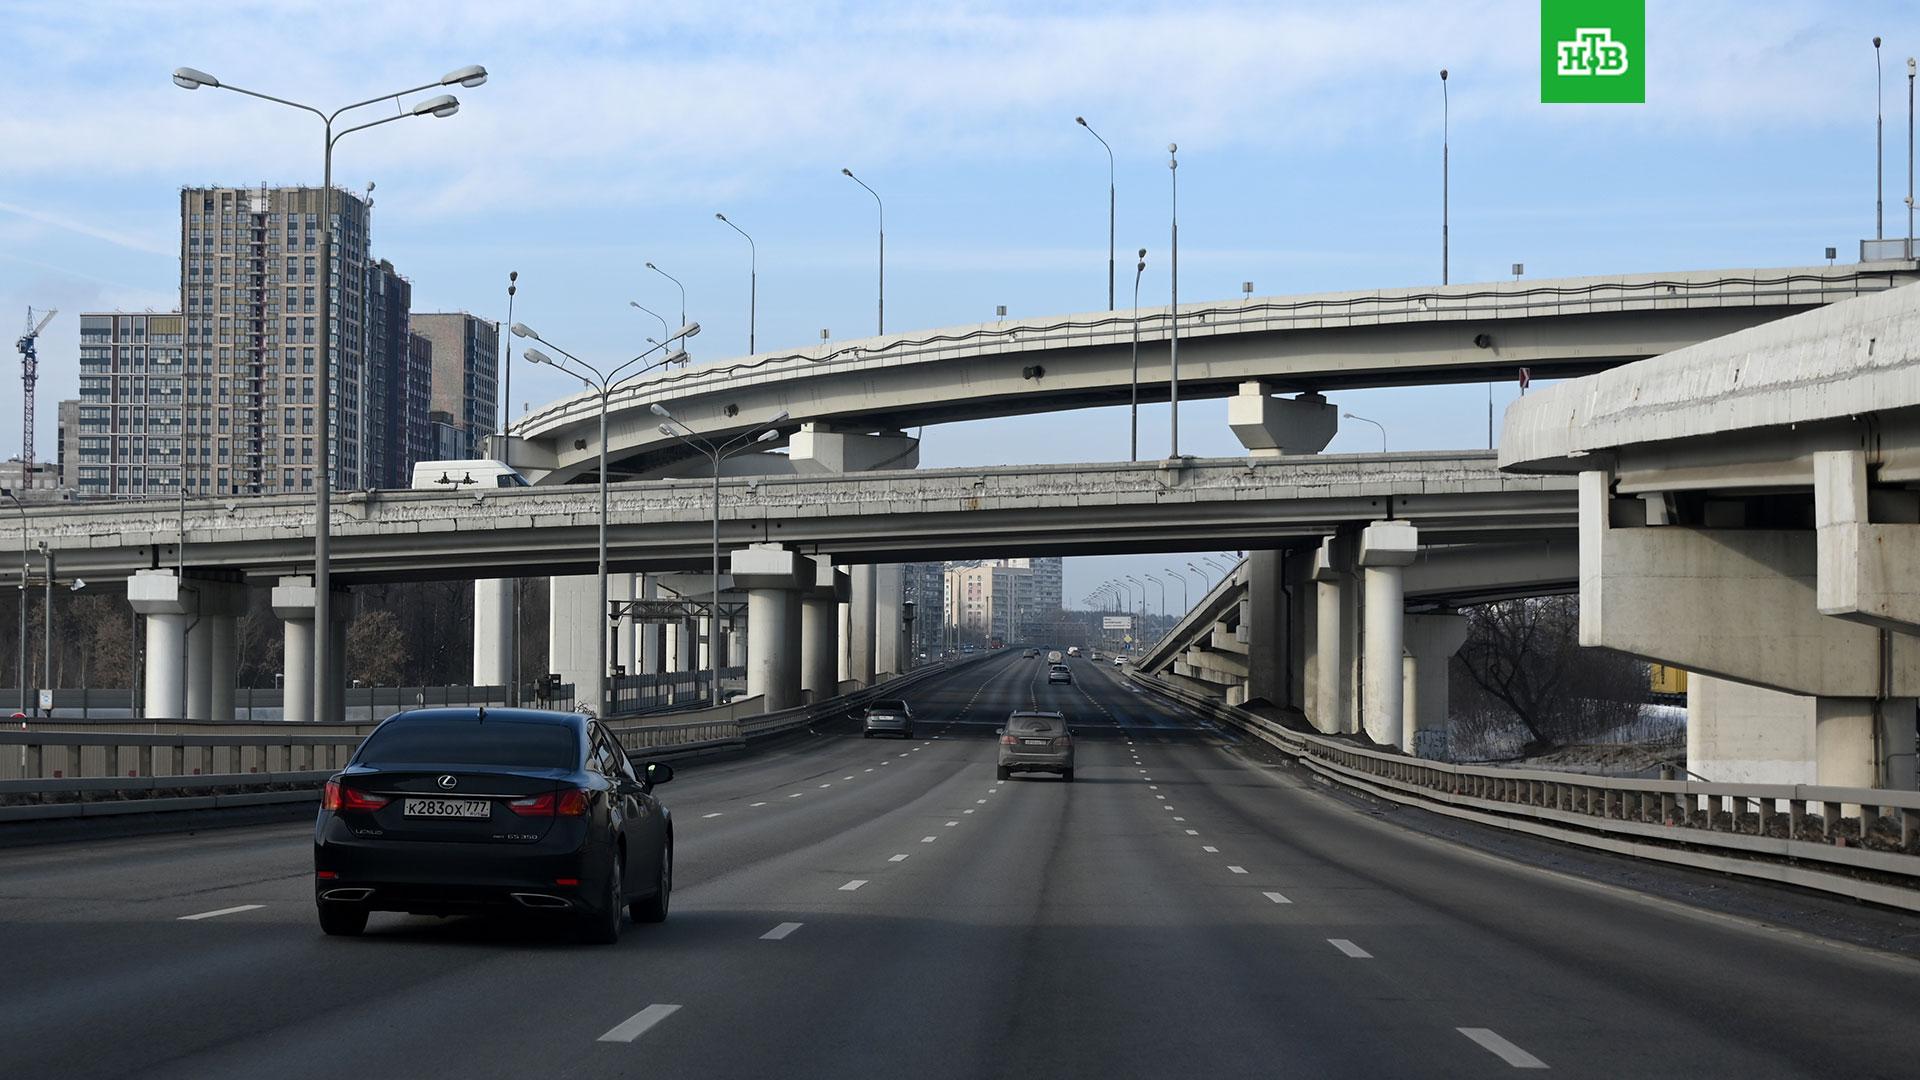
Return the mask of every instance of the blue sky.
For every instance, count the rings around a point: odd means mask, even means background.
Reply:
[[[39,446],[53,455],[53,401],[75,394],[78,311],[177,305],[175,189],[185,184],[316,182],[319,136],[311,120],[234,94],[173,88],[169,70],[194,65],[240,86],[321,104],[352,101],[477,61],[493,73],[450,120],[405,120],[343,141],[335,178],[353,189],[377,181],[373,247],[414,280],[417,309],[463,308],[501,318],[507,271],[521,272],[518,316],[576,353],[626,357],[658,324],[627,307],[631,298],[675,318],[679,292],[642,265],[650,259],[685,281],[698,361],[746,351],[747,245],[712,216],[721,210],[755,236],[759,250],[759,342],[762,350],[871,332],[874,306],[874,203],[838,170],[849,165],[887,199],[888,327],[898,330],[980,321],[1002,303],[1016,316],[1094,310],[1106,301],[1106,155],[1072,117],[1085,114],[1116,151],[1121,253],[1150,248],[1142,299],[1166,300],[1167,144],[1179,142],[1183,298],[1227,299],[1248,279],[1260,294],[1425,284],[1439,280],[1440,67],[1452,70],[1452,280],[1498,280],[1519,260],[1530,276],[1814,264],[1827,244],[1847,255],[1874,228],[1874,34],[1885,36],[1888,236],[1906,225],[1906,57],[1920,51],[1920,9],[1897,0],[1649,0],[1646,106],[1539,105],[1538,0],[1311,3],[605,4],[563,0],[419,5],[291,0],[275,4],[0,0],[0,324],[10,342],[28,304],[63,310],[43,341]],[[923,463],[961,465],[1123,458],[1125,414],[1098,410],[928,429]],[[1484,387],[1341,393],[1338,405],[1383,421],[1395,449],[1484,446]],[[1183,451],[1239,453],[1217,401],[1183,408]],[[1167,564],[1158,556],[1070,562],[1070,600],[1108,576]],[[513,403],[550,401],[571,389],[550,373],[515,366]],[[0,448],[19,444],[19,386],[11,355],[0,395]],[[1350,424],[1330,450],[1374,449],[1376,429]],[[1142,446],[1165,446],[1165,406],[1146,414]]]

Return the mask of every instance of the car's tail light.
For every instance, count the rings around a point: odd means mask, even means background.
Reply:
[[[1053,742],[1056,749],[1069,749],[1073,745],[1070,736],[1060,736],[1055,738]]]
[[[577,886],[581,883],[578,878],[568,877],[556,877],[553,883],[557,886]]]
[[[547,792],[508,802],[508,808],[517,815],[530,817],[586,816],[588,804],[588,793],[585,789],[573,788],[555,792]]]
[[[343,786],[337,781],[328,780],[325,785],[323,795],[323,809],[336,812],[347,811],[370,812],[379,810],[391,802],[390,798]]]
[[[1019,744],[1019,740],[1014,736],[1010,734],[1003,734],[1000,739],[1001,745],[1010,746],[1014,746]]]

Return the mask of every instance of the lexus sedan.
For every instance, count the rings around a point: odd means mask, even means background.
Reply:
[[[1074,749],[1070,730],[1063,714],[1058,712],[1014,711],[1008,718],[1007,725],[996,732],[999,737],[997,779],[1008,780],[1013,772],[1039,771],[1056,773],[1070,783],[1074,778]]]
[[[912,712],[906,701],[899,699],[877,699],[869,704],[863,713],[863,737],[871,737],[881,734],[897,735],[903,738],[913,738]]]
[[[670,765],[649,762],[636,769],[618,742],[597,720],[580,714],[517,709],[447,708],[404,711],[385,720],[361,743],[344,769],[326,782],[315,833],[315,890],[320,926],[329,935],[359,935],[373,910],[421,914],[524,913],[568,920],[582,941],[605,944],[616,942],[626,913],[636,922],[661,922],[667,917],[672,883],[673,831],[671,816],[652,791],[674,775]]]

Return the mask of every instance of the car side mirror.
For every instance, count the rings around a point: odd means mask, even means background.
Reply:
[[[998,728],[1000,729],[995,729],[994,734],[997,736],[1003,736],[1007,733],[1005,728]]]
[[[673,766],[660,762],[648,762],[642,768],[642,775],[646,786],[650,788],[671,781],[674,775]]]

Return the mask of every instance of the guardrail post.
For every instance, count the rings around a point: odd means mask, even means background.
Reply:
[[[1836,842],[1841,815],[1841,804],[1837,802],[1822,802],[1823,818],[1823,829],[1824,839],[1829,843]]]

